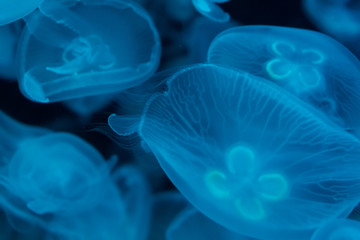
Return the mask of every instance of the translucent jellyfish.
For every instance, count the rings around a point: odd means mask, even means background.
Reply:
[[[181,240],[185,239],[187,240],[210,239],[215,239],[238,240],[254,240],[256,239],[241,235],[229,230],[214,222],[193,208],[189,208],[184,210],[179,214],[177,215],[175,220],[171,222],[171,224],[167,232],[167,240]]]
[[[360,137],[360,123],[358,119],[360,115],[360,68],[360,64],[354,55],[338,42],[327,36],[313,31],[291,28],[267,26],[245,26],[230,29],[223,32],[217,36],[209,47],[208,56],[209,62],[243,70],[272,81],[300,98],[325,114],[335,122],[347,130],[355,133]]]
[[[13,22],[20,19],[24,17],[30,13],[34,10],[41,4],[43,0],[1,0],[0,3],[0,25],[4,25]]]
[[[360,47],[358,43],[360,36],[360,2],[356,0],[303,0],[303,4],[305,12],[314,25],[320,30],[333,37],[338,40],[346,46],[360,59]]]
[[[316,26],[321,30],[337,39],[347,41],[356,38],[360,38],[360,2],[356,0],[304,0],[303,1],[304,8],[309,17]]]
[[[190,204],[179,192],[175,191],[167,191],[169,192],[164,192],[156,194],[153,199],[152,204],[152,217],[150,226],[150,230],[147,240],[163,240],[168,239],[166,236],[166,232],[169,226],[179,213],[185,209],[190,208]]]
[[[239,24],[232,21],[224,22],[215,22],[205,17],[201,16],[193,21],[185,34],[183,35],[187,50],[188,54],[188,64],[206,62],[208,49],[213,39],[221,32],[229,28],[234,27]]]
[[[167,90],[150,98],[146,108],[141,116],[129,116],[111,115],[108,121],[111,128],[120,135],[138,134],[154,154],[170,179],[183,195],[199,210],[214,221],[240,234],[256,238],[277,239],[307,239],[312,231],[332,217],[347,213],[355,206],[360,198],[359,158],[360,150],[359,140],[319,114],[315,114],[307,104],[272,83],[243,71],[237,71],[210,64],[201,64],[185,68],[173,74],[167,81]]]
[[[23,23],[20,21],[18,21],[4,26],[0,26],[0,78],[8,80],[17,80],[16,71],[16,60],[15,60],[17,44],[18,42],[19,36],[23,27]]]
[[[229,21],[230,17],[228,13],[224,12],[220,7],[215,4],[219,3],[223,3],[231,1],[229,0],[192,0],[194,6],[197,11],[201,14],[214,21],[219,22],[224,22]]]
[[[325,240],[323,239],[330,240],[358,240],[360,235],[360,222],[347,219],[335,219],[325,224],[318,229],[316,231],[312,237],[311,240]]]
[[[110,94],[107,94],[103,95],[89,96],[75,99],[65,100],[63,103],[66,107],[77,115],[81,118],[85,120],[90,118],[93,114],[99,111],[109,105],[112,100],[113,96]]]
[[[159,63],[160,53],[160,40],[156,29],[148,13],[135,3],[123,0],[110,0],[54,1],[46,0],[39,9],[26,18],[27,26],[23,32],[19,49],[19,86],[25,96],[34,101],[43,102],[51,102],[86,96],[96,95],[119,91],[136,86],[149,78],[155,71]]]
[[[47,232],[63,239],[89,239],[93,240],[104,239],[118,239],[118,235],[130,240],[143,239],[142,233],[134,230],[141,226],[146,232],[149,216],[149,204],[143,203],[143,199],[148,199],[148,191],[144,180],[137,170],[131,167],[115,168],[110,175],[117,158],[111,158],[107,163],[96,149],[76,136],[68,133],[54,133],[44,129],[23,125],[10,118],[4,114],[0,112],[0,152],[2,157],[0,163],[0,189],[2,193],[0,197],[0,207],[7,213],[9,223],[17,230],[21,231],[31,225],[37,226]]]

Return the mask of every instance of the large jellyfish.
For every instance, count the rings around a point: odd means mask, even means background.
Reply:
[[[29,14],[39,6],[43,0],[0,0],[0,25],[4,25],[13,22],[22,18]]]
[[[111,115],[108,121],[112,129],[120,135],[138,134],[154,154],[170,179],[184,196],[199,210],[214,221],[241,234],[257,238],[272,239],[304,239],[310,236],[312,231],[332,217],[348,214],[360,199],[360,185],[359,168],[360,141],[330,121],[326,117],[311,110],[311,106],[307,104],[270,82],[245,72],[232,70],[214,65],[201,64],[185,68],[173,74],[167,81],[167,90],[150,98],[142,116],[123,116]]]
[[[19,86],[25,96],[34,101],[43,102],[51,102],[118,91],[133,87],[148,79],[155,71],[159,63],[160,53],[160,40],[156,29],[148,13],[135,3],[123,0],[83,0],[79,1],[71,0],[54,1],[45,0],[36,12],[31,14],[25,19],[27,24],[22,36],[19,48]]]
[[[335,219],[325,224],[318,229],[316,231],[312,237],[311,240],[325,240],[323,239],[330,240],[358,240],[360,236],[360,222],[352,220],[346,219]]]
[[[247,26],[229,29],[219,34],[210,45],[208,53],[208,62],[224,65],[246,71],[274,82],[319,110],[345,129],[360,136],[360,124],[358,120],[360,116],[360,64],[356,57],[342,45],[328,36],[313,31],[291,28],[267,26]]]
[[[62,239],[96,240],[103,239],[116,239],[120,236],[127,240],[133,240],[144,239],[149,219],[149,204],[143,202],[144,199],[149,199],[145,182],[137,170],[131,167],[124,167],[112,170],[117,158],[111,158],[107,163],[97,150],[87,143],[74,135],[67,133],[54,133],[48,130],[24,125],[15,121],[1,112],[0,117],[0,188],[1,192],[0,201],[0,207],[8,216],[9,223],[16,229],[21,231],[29,225],[37,226],[52,235],[58,236]],[[135,231],[141,227],[143,232]]]

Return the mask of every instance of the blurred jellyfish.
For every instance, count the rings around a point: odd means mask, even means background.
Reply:
[[[0,0],[0,25],[4,25],[15,21],[20,19],[24,17],[30,13],[34,10],[41,4],[43,0]]]
[[[130,121],[131,116],[123,116],[111,115],[108,121],[111,128],[120,135],[127,135],[137,132],[155,155],[164,171],[179,190],[199,211],[216,222],[240,234],[256,238],[277,239],[307,239],[313,230],[331,218],[349,212],[356,205],[360,198],[359,158],[360,150],[359,140],[312,111],[310,106],[270,82],[245,72],[232,70],[209,64],[198,64],[174,73],[167,81],[168,89],[161,94],[155,94],[148,102],[144,113]]]
[[[76,114],[81,118],[86,120],[90,118],[93,114],[99,111],[104,108],[112,102],[113,96],[110,94],[103,94],[105,95],[100,95],[90,96],[74,99],[66,100],[62,102],[67,108]]]
[[[229,230],[214,222],[193,208],[189,208],[184,210],[176,216],[175,220],[171,222],[171,224],[167,231],[167,240],[183,240],[214,239],[239,240],[255,240],[255,239],[248,237],[240,235],[234,232]]]
[[[303,0],[304,9],[308,16],[311,21],[316,25],[318,29],[335,38],[341,42],[351,50],[352,50],[357,57],[360,58],[360,48],[359,44],[360,34],[360,1],[356,0],[343,0],[339,1],[333,0]]]
[[[190,208],[190,204],[179,192],[175,191],[170,191],[166,192],[159,193],[154,196],[152,204],[152,217],[150,227],[150,231],[147,240],[163,240],[167,239],[166,236],[166,232],[168,228],[171,223],[179,213],[185,209]]]
[[[145,181],[135,168],[127,167],[120,168],[109,174],[116,162],[116,158],[112,158],[107,163],[97,150],[87,143],[74,135],[67,133],[54,133],[44,129],[23,125],[8,117],[4,113],[0,113],[0,151],[1,155],[0,170],[0,187],[2,194],[0,198],[0,207],[9,215],[9,222],[17,230],[23,230],[28,224],[37,226],[61,239],[77,239],[81,240],[116,239],[120,236],[128,240],[143,239],[142,233],[134,230],[140,227],[146,229],[149,216],[149,204],[143,203],[144,199],[149,199]]]
[[[291,28],[264,26],[248,26],[234,28],[224,31],[216,37],[209,48],[208,57],[209,62],[243,70],[276,83],[282,87],[313,106],[343,128],[360,136],[360,123],[358,119],[360,115],[360,64],[354,55],[338,42],[327,36],[313,31]]]
[[[107,0],[57,1],[45,0],[39,9],[26,18],[26,27],[22,35],[18,56],[20,63],[20,75],[19,86],[25,96],[34,101],[43,102],[51,102],[87,96],[96,95],[124,90],[138,85],[149,78],[155,71],[159,63],[160,53],[160,40],[156,29],[148,13],[135,3],[122,0]]]
[[[229,28],[234,27],[239,24],[232,21],[224,22],[214,22],[207,18],[200,16],[195,19],[191,24],[190,28],[188,28],[186,33],[183,35],[186,46],[188,58],[188,64],[198,63],[206,61],[208,49],[213,39],[221,32]]]
[[[18,41],[19,36],[23,27],[23,21],[16,21],[16,22],[2,26],[0,26],[0,78],[8,80],[17,80],[16,71],[16,63],[15,58]]]
[[[360,222],[347,219],[335,219],[331,221],[327,223],[326,223],[318,229],[316,231],[312,237],[311,240],[325,240],[323,239],[330,240],[358,240],[360,236]]]
[[[197,11],[201,14],[205,16],[213,21],[220,22],[225,22],[229,21],[230,17],[228,13],[224,12],[220,7],[215,4],[219,3],[223,3],[231,1],[229,0],[192,0],[194,6]]]

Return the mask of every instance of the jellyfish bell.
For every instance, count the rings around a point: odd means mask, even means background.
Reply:
[[[54,2],[46,0],[39,9],[26,18],[26,27],[22,35],[21,42],[18,53],[20,79],[19,84],[22,93],[31,100],[39,102],[50,102],[120,91],[140,84],[149,78],[155,71],[159,63],[160,55],[160,39],[152,20],[146,11],[136,4],[132,2],[122,0],[94,1],[66,1]]]
[[[326,223],[317,229],[311,238],[311,240],[320,240],[324,239],[333,240],[341,240],[345,239],[348,240],[356,240],[359,238],[360,234],[360,223],[357,221],[352,220],[343,218],[338,218],[340,219],[334,219]]]
[[[137,133],[147,144],[170,179],[183,195],[202,213],[216,222],[240,234],[256,238],[277,239],[307,239],[315,229],[332,217],[340,214],[357,204],[360,197],[359,191],[358,162],[360,142],[353,136],[329,121],[322,114],[315,114],[311,106],[305,103],[275,84],[245,72],[210,64],[200,64],[185,68],[173,74],[167,81],[168,89],[150,98],[143,113],[137,120],[129,121],[129,117],[113,115],[108,120],[110,127],[119,134],[126,135],[132,134],[133,130],[127,131],[125,125],[133,126],[138,124]]]
[[[302,29],[268,26],[245,26],[229,29],[219,34],[210,45],[208,53],[208,62],[243,70],[268,80],[272,81],[314,107],[346,130],[350,129],[356,133],[360,127],[358,119],[360,113],[360,83],[358,79],[360,75],[360,63],[353,54],[337,41],[321,33]]]

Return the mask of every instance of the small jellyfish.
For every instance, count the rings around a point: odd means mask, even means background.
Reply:
[[[229,21],[230,17],[228,13],[224,12],[220,7],[215,4],[219,3],[223,3],[231,1],[229,0],[192,0],[194,6],[197,11],[204,16],[205,16],[210,19],[217,22],[225,22]]]
[[[356,205],[360,198],[359,158],[360,150],[360,143],[357,138],[313,112],[310,106],[279,87],[275,84],[243,71],[238,71],[210,64],[201,64],[185,68],[173,74],[167,81],[167,89],[162,93],[155,94],[150,98],[142,115],[133,117],[133,123],[128,116],[111,115],[108,120],[110,127],[120,135],[128,135],[134,132],[134,125],[138,124],[137,133],[153,153],[170,179],[183,195],[202,213],[216,222],[242,235],[258,238],[275,239],[305,239],[310,236],[312,231],[330,218],[344,213]],[[127,124],[132,129],[125,129]]]
[[[76,1],[55,1],[45,0],[39,8],[25,19],[26,25],[21,39],[18,53],[19,65],[19,85],[23,94],[31,100],[39,102],[52,102],[119,91],[136,86],[148,79],[155,71],[159,63],[160,53],[160,39],[153,22],[148,13],[135,3],[122,0],[92,1],[88,0]]]
[[[303,0],[304,10],[312,21],[319,29],[341,41],[348,41],[352,39],[360,37],[360,2],[357,0]]]
[[[317,32],[301,29],[267,26],[247,26],[229,29],[219,34],[213,41],[209,48],[208,57],[209,62],[243,70],[271,81],[277,84],[311,105],[319,112],[319,110],[335,123],[359,136],[360,124],[358,120],[360,116],[360,83],[358,79],[360,75],[360,63],[353,54],[338,42],[327,36]]]
[[[133,231],[140,226],[144,229],[148,227],[149,211],[149,204],[143,203],[143,199],[149,199],[147,187],[143,178],[136,168],[126,167],[113,169],[117,159],[114,157],[106,161],[96,149],[81,139],[69,133],[55,133],[48,130],[24,125],[15,121],[1,112],[0,117],[0,157],[0,189],[2,193],[0,197],[0,207],[8,216],[9,223],[17,230],[22,231],[30,226],[35,226],[50,234],[66,239],[88,239],[92,240],[105,239],[118,239],[119,234],[127,240],[144,239],[139,232]]]
[[[193,208],[187,208],[177,215],[175,219],[171,223],[167,231],[167,240],[181,240],[185,239],[187,240],[210,239],[215,239],[238,240],[254,240],[256,239],[241,235],[229,230],[214,222]]]
[[[360,236],[360,222],[348,219],[335,219],[328,222],[326,223],[322,226],[316,230],[311,239],[312,240],[325,240],[323,239],[330,240],[358,240]]]
[[[360,48],[358,43],[360,36],[360,1],[356,0],[340,0],[342,1],[334,0],[303,0],[303,8],[309,19],[318,29],[329,35],[333,37],[342,43],[346,46],[360,59]]]
[[[3,25],[14,22],[24,17],[29,14],[33,11],[41,4],[43,0],[1,0],[0,3],[0,26]]]
[[[152,206],[152,217],[150,226],[150,230],[147,240],[168,240],[166,233],[168,228],[179,213],[186,209],[190,208],[190,203],[177,191],[168,191],[166,192],[158,193],[153,197]]]
[[[233,21],[223,22],[215,22],[203,16],[198,16],[191,24],[191,25],[183,36],[186,46],[188,54],[187,55],[188,60],[187,63],[190,64],[196,63],[205,62],[207,58],[207,52],[211,42],[219,33],[229,28],[234,27],[239,24]]]

